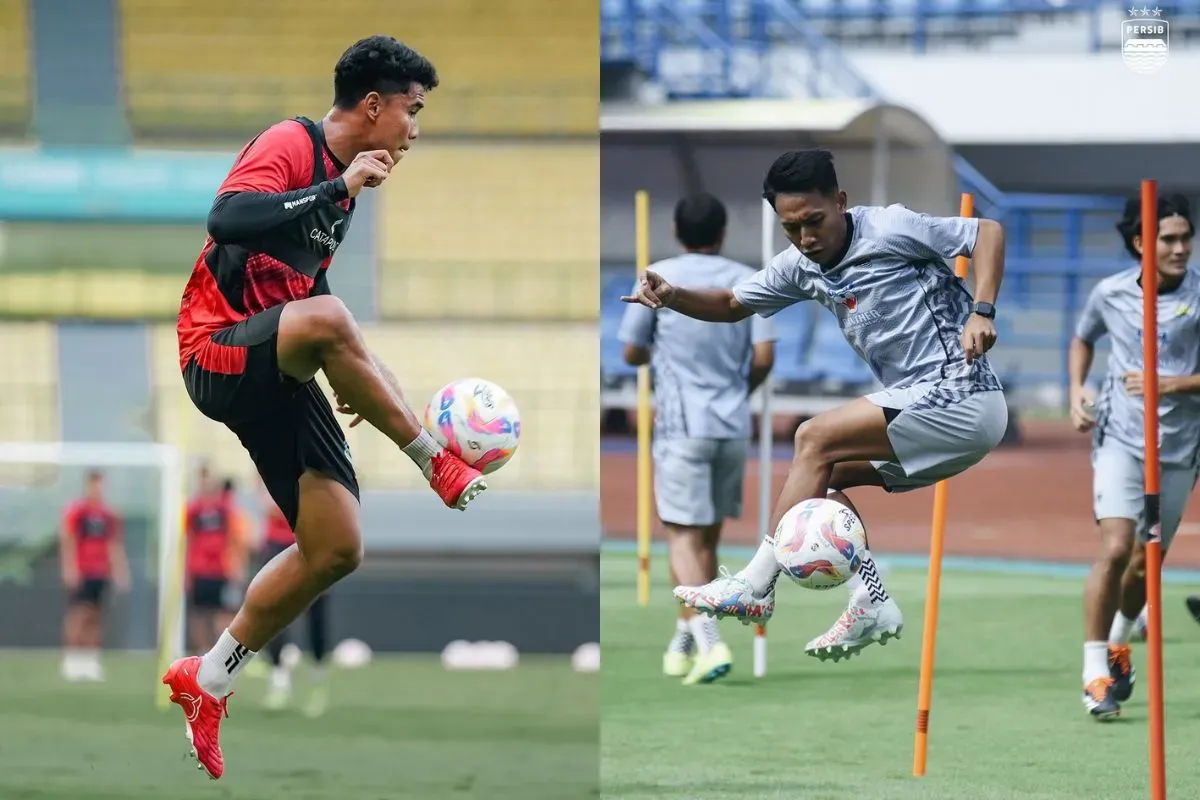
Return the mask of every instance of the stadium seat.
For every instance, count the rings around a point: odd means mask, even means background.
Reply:
[[[808,360],[809,365],[819,380],[849,388],[864,385],[873,381],[873,376],[866,364],[846,341],[834,316],[829,312],[822,310],[817,313],[817,318]]]
[[[777,336],[775,365],[772,371],[772,379],[783,391],[796,390],[816,377],[814,370],[805,360],[805,355],[809,347],[812,335],[814,305],[810,303],[797,303],[777,313],[771,318]]]
[[[31,118],[29,20],[26,0],[0,0],[0,133],[20,137],[24,135]]]
[[[632,281],[629,275],[614,274],[603,279],[600,303],[600,345],[601,373],[606,384],[630,379],[636,376],[636,369],[625,363],[623,355],[624,347],[618,337],[619,328],[626,306],[619,298],[630,291]]]
[[[484,134],[595,133],[599,21],[586,4],[562,4],[549,0],[446,0],[406,5],[398,18],[396,5],[386,0],[342,0],[335,15],[316,0],[208,0],[200,4],[183,0],[121,0],[120,13],[125,80],[132,123],[143,132],[197,130],[243,132],[298,113],[317,114],[329,107],[331,68],[344,49],[357,39],[396,27],[397,35],[434,61],[443,80],[421,122],[427,131]]]
[[[0,373],[0,442],[58,441],[60,437],[58,410],[58,369],[55,325],[48,323],[0,323],[0,352],[4,353],[5,367]]]
[[[596,320],[598,272],[595,254],[599,251],[598,206],[598,149],[594,142],[452,144],[432,142],[413,150],[401,166],[402,178],[384,184],[383,224],[379,240],[382,254],[380,308],[385,316],[402,318],[547,319]]]

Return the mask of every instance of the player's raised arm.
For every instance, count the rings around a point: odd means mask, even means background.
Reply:
[[[689,289],[673,286],[656,273],[648,270],[639,280],[635,293],[621,298],[623,302],[640,304],[655,310],[666,308],[699,320],[713,322],[738,322],[750,316],[754,312],[740,304],[734,296],[733,292],[727,289]]]
[[[314,204],[332,205],[357,195],[364,186],[378,186],[385,180],[395,161],[385,149],[360,153],[340,177],[310,186],[313,155],[311,141],[301,125],[286,121],[271,128],[247,147],[220,188],[207,219],[208,234],[219,244],[234,244],[248,241],[282,224],[311,212]]]

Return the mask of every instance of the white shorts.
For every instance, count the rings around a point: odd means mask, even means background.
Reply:
[[[979,462],[999,444],[1007,428],[1008,416],[1006,401],[1002,391],[965,392],[959,389],[947,390],[937,383],[929,383],[904,389],[885,390],[867,395],[867,400],[884,409],[888,419],[887,434],[896,456],[896,460],[872,462],[889,492],[901,492],[925,487],[954,476]]]
[[[653,450],[656,505],[659,517],[664,523],[686,526],[707,526],[740,516],[742,508],[743,482],[749,447],[748,439],[680,438],[655,441]]]
[[[1144,465],[1142,459],[1115,444],[1108,444],[1093,450],[1093,511],[1097,521],[1108,517],[1135,520],[1137,536],[1144,542],[1147,532],[1144,513]],[[1197,481],[1197,469],[1167,465],[1160,467],[1160,525],[1163,549],[1168,548],[1180,524],[1190,495]]]

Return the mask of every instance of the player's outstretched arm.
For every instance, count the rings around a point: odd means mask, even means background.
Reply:
[[[621,297],[622,301],[629,303],[639,303],[655,310],[665,308],[699,320],[713,322],[737,322],[749,317],[753,312],[740,304],[729,289],[687,289],[673,286],[656,273],[647,270],[640,279],[635,294]]]

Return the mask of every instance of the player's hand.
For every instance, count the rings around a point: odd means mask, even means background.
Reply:
[[[1078,432],[1088,432],[1095,424],[1095,420],[1091,413],[1094,403],[1091,392],[1085,387],[1071,389],[1069,400],[1069,409],[1071,424]]]
[[[79,574],[75,572],[66,572],[63,577],[63,583],[65,588],[70,591],[76,591],[80,586],[81,582]]]
[[[130,591],[130,577],[126,574],[118,574],[114,576],[114,586],[118,593],[125,594]]]
[[[391,154],[385,150],[363,151],[358,154],[347,168],[342,177],[346,184],[350,197],[356,197],[364,187],[369,188],[379,187],[387,177],[395,163]]]
[[[1122,376],[1125,389],[1127,394],[1133,397],[1141,397],[1145,391],[1144,374],[1139,371],[1128,371]],[[1173,376],[1158,376],[1159,395],[1172,394],[1177,389],[1177,378]]]
[[[995,343],[997,336],[993,321],[978,314],[971,313],[965,325],[961,337],[961,342],[966,358],[966,363],[970,364],[989,350]]]
[[[669,307],[674,295],[675,288],[654,272],[648,270],[640,277],[635,295],[622,296],[621,301],[628,303],[637,303],[655,309]]]
[[[349,427],[353,428],[365,420],[364,418],[356,413],[351,406],[335,394],[336,406],[336,410],[340,413],[347,415],[353,415],[354,419],[350,422]]]

